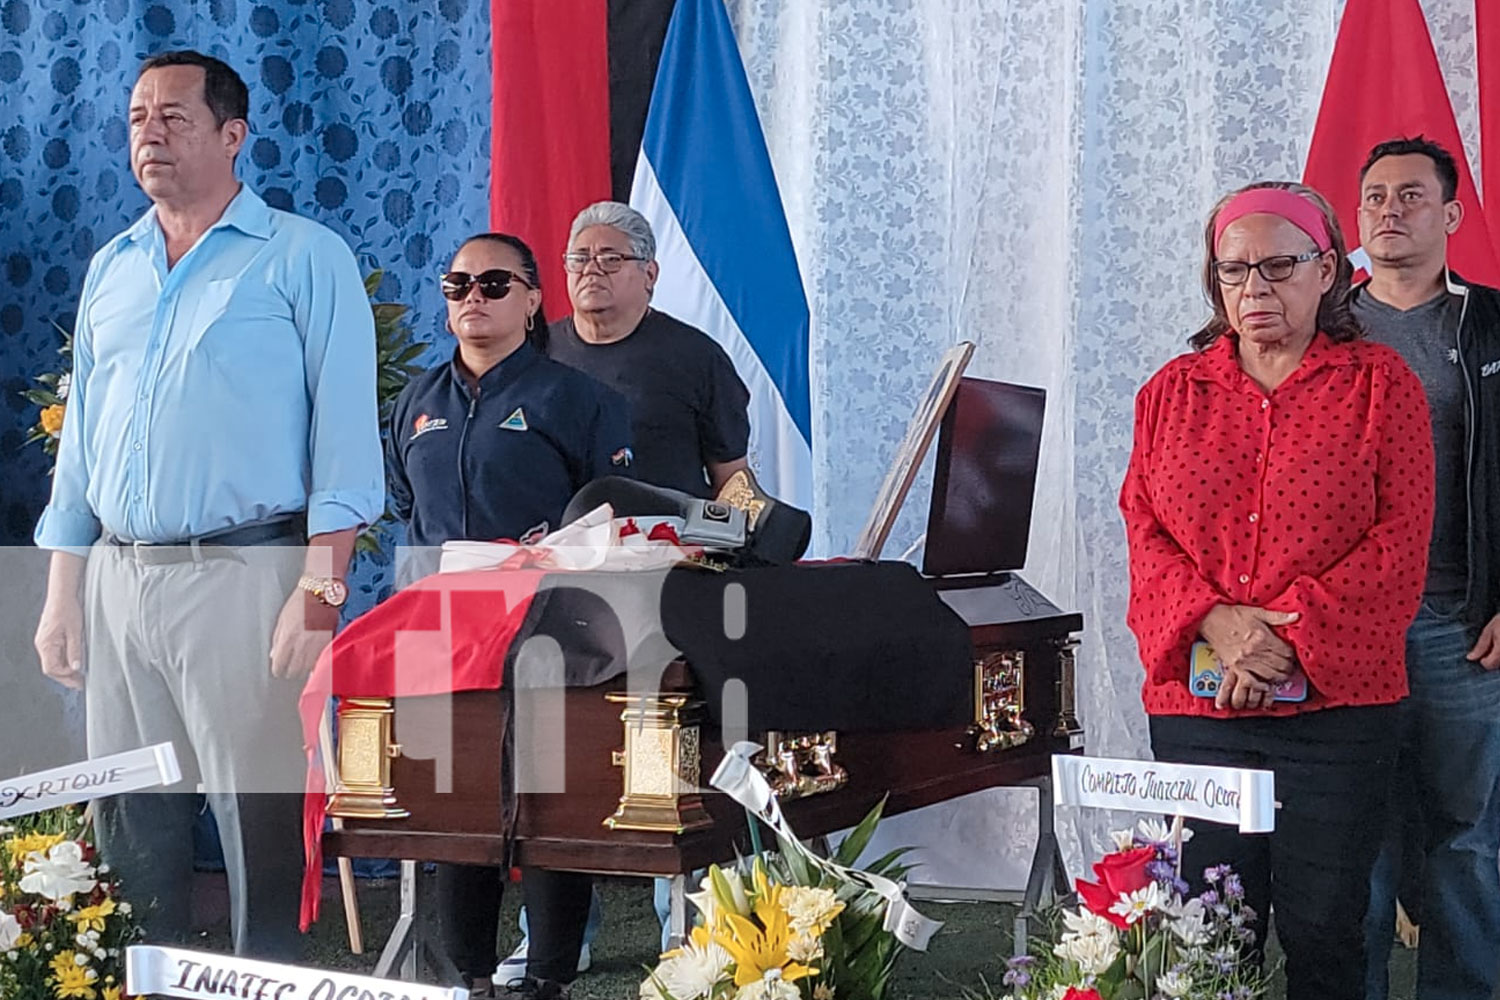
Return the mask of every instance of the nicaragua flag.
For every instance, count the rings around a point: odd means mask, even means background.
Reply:
[[[764,137],[723,0],[677,0],[661,51],[629,202],[649,220],[655,232],[660,273],[652,305],[707,332],[726,350],[751,393],[749,464],[768,493],[804,509],[812,510],[809,310]]]

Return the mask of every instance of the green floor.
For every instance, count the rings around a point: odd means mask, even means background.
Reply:
[[[978,988],[983,977],[998,987],[1005,956],[1009,954],[1012,907],[999,904],[920,904],[923,913],[946,923],[925,954],[908,953],[902,959],[889,1000],[955,1000],[963,995],[961,987]],[[574,984],[574,1000],[635,1000],[644,967],[654,961],[659,931],[651,900],[651,885],[647,880],[603,879],[606,924],[593,946],[593,968]],[[324,916],[312,934],[308,964],[370,972],[394,921],[400,901],[396,881],[359,881],[359,896],[366,942],[365,954],[357,957],[349,952],[336,880],[325,880]],[[202,876],[201,948],[220,949],[228,946],[221,877]],[[1404,1000],[1413,996],[1414,955],[1398,947],[1392,960],[1392,1000]],[[502,919],[501,946],[508,949],[519,938],[515,923],[519,892],[509,893]],[[1272,996],[1280,997],[1283,991],[1279,982]]]

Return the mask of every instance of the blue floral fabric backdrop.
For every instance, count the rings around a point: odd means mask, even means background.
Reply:
[[[491,46],[487,0],[441,0],[419,3],[370,0],[169,0],[2,0],[0,9],[0,472],[0,544],[26,545],[49,490],[48,459],[37,445],[21,446],[37,410],[20,395],[33,375],[57,367],[55,323],[71,329],[80,286],[92,253],[148,207],[129,170],[126,106],[140,60],[159,51],[193,47],[223,59],[238,70],[251,89],[251,134],[239,163],[240,177],[273,205],[325,222],[347,240],[365,269],[387,272],[377,297],[409,304],[416,336],[441,343],[447,338],[435,275],[464,235],[487,228]],[[390,582],[386,566],[366,560],[356,580],[365,606]],[[435,346],[427,360],[441,356],[447,348]]]

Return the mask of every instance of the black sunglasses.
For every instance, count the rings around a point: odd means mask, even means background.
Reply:
[[[513,281],[528,289],[533,287],[522,277],[508,270],[496,268],[477,275],[459,271],[444,273],[440,278],[442,294],[450,301],[461,301],[467,297],[472,287],[477,284],[481,293],[486,299],[497,300],[505,298],[509,292]]]

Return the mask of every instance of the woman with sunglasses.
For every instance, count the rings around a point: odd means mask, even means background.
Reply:
[[[1419,606],[1433,512],[1433,453],[1425,391],[1395,350],[1363,340],[1348,305],[1350,267],[1338,222],[1321,195],[1298,184],[1260,183],[1225,197],[1205,226],[1204,290],[1215,315],[1190,341],[1195,350],[1166,364],[1137,396],[1134,445],[1120,499],[1129,541],[1130,595],[1128,617],[1146,670],[1143,697],[1158,761],[1271,769],[1279,807],[1274,834],[1243,837],[1231,828],[1202,823],[1184,849],[1183,873],[1201,890],[1206,867],[1228,863],[1239,873],[1239,885],[1219,883],[1217,891],[1243,893],[1261,947],[1269,908],[1274,907],[1291,1000],[1362,998],[1365,982],[1362,929],[1391,766],[1396,703],[1405,696],[1404,634]]]
[[[447,540],[517,540],[554,529],[573,494],[596,477],[630,474],[631,448],[624,398],[581,372],[545,357],[527,337],[544,328],[537,268],[531,249],[515,236],[487,232],[463,243],[441,281],[450,330],[458,342],[451,360],[413,379],[396,402],[386,444],[388,476],[395,512],[408,526],[407,546],[424,547],[428,557],[406,564],[435,566],[437,549]],[[532,929],[529,974],[517,987],[500,995],[533,998],[567,997],[567,985],[575,976],[592,893],[589,876],[527,868],[522,882]],[[490,996],[491,976],[497,965],[497,934],[503,871],[495,867],[440,865],[438,883],[444,947],[476,996]]]

